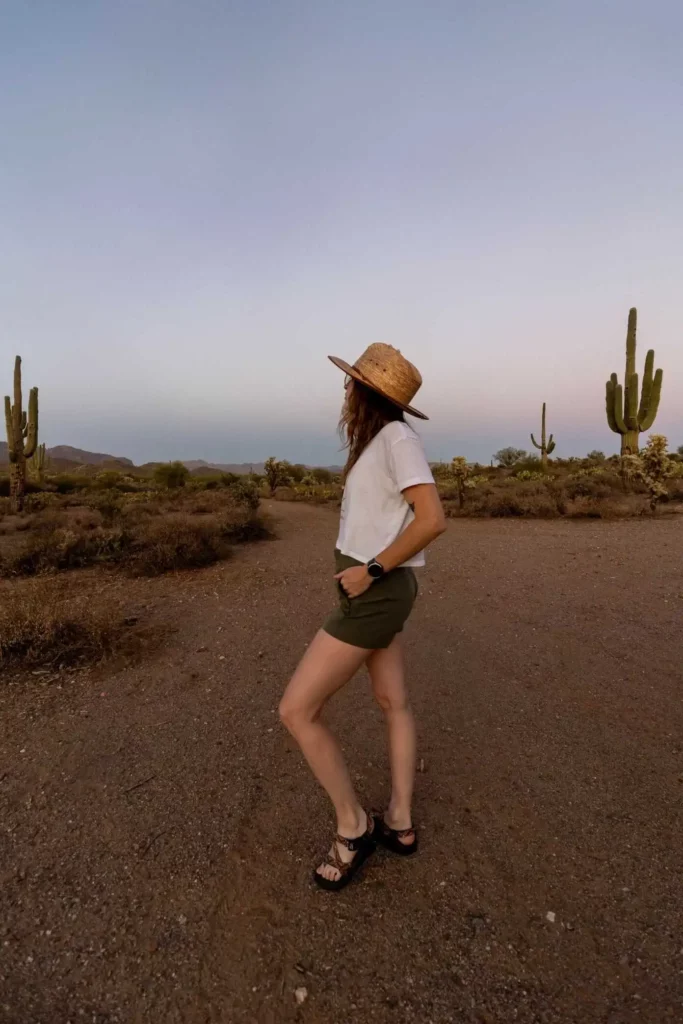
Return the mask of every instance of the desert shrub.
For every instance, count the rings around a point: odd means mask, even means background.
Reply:
[[[606,461],[606,455],[601,451],[597,450],[593,450],[587,454],[587,458],[589,461],[597,463],[602,463]]]
[[[63,500],[62,496],[55,492],[51,491],[44,491],[26,495],[24,510],[27,513],[34,513],[58,507],[62,504]]]
[[[206,566],[226,557],[229,552],[229,544],[221,529],[214,522],[197,520],[189,516],[170,514],[161,518],[148,520],[140,524],[125,552],[125,564],[135,572],[147,576],[159,575],[171,571]]]
[[[171,489],[179,488],[185,486],[191,473],[181,461],[172,462],[161,464],[155,467],[153,476],[154,480],[159,486]]]
[[[124,504],[124,500],[122,494],[117,489],[111,488],[111,489],[92,492],[87,499],[87,506],[99,512],[104,523],[109,525],[113,524],[120,514]]]
[[[104,489],[109,489],[116,488],[124,482],[123,474],[117,470],[105,470],[98,473],[94,480],[94,484],[97,488]]]
[[[90,481],[88,477],[71,474],[60,474],[51,478],[51,483],[59,494],[70,494],[77,491],[90,488]]]
[[[116,622],[107,606],[98,606],[84,598],[69,598],[64,592],[64,588],[48,588],[43,584],[32,583],[12,592],[11,599],[0,601],[0,668],[72,665],[79,662],[100,660],[114,650],[124,634],[124,624]]]
[[[20,550],[0,559],[0,576],[33,575],[83,567],[98,562],[118,560],[131,540],[124,530],[87,529],[77,524],[70,526],[57,521],[46,520],[27,532],[25,541]]]
[[[311,470],[311,475],[316,483],[322,485],[331,485],[334,479],[333,473],[328,469],[324,467],[316,467]]]
[[[510,468],[523,460],[528,458],[528,453],[524,450],[510,446],[499,450],[495,453],[494,458],[501,467]]]
[[[260,498],[258,489],[254,482],[238,476],[236,480],[228,488],[231,496],[236,503],[244,505],[254,514],[258,509],[260,502]]]
[[[512,470],[513,475],[518,477],[524,473],[536,473],[541,472],[541,461],[536,455],[525,453],[524,457],[520,459],[513,465]]]
[[[291,501],[295,500],[296,494],[295,490],[290,486],[286,486],[282,485],[275,488],[272,495],[277,501]]]
[[[301,464],[293,464],[285,463],[283,465],[286,467],[286,471],[291,481],[296,484],[301,483],[304,477],[307,473],[307,468]]]
[[[38,481],[34,480],[27,476],[25,487],[25,494],[28,495],[39,493],[42,491],[42,487]],[[10,487],[9,476],[0,476],[0,497],[9,497],[10,493]]]
[[[586,518],[612,520],[627,518],[641,513],[645,510],[644,499],[631,497],[627,499],[624,495],[613,495],[607,498],[598,498],[590,496],[579,496],[571,504],[567,513],[571,518],[578,519]]]
[[[515,473],[516,479],[523,481],[539,481],[551,479],[550,475],[538,470],[523,469]]]

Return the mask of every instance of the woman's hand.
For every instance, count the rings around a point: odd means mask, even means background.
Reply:
[[[335,579],[339,581],[344,591],[350,599],[358,597],[368,590],[373,581],[367,570],[367,566],[353,566],[335,575]]]

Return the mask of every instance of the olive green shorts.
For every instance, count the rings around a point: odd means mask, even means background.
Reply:
[[[327,618],[323,624],[324,631],[341,641],[360,648],[371,650],[387,648],[397,634],[401,632],[417,597],[418,587],[414,571],[408,567],[399,567],[373,583],[366,592],[354,599],[349,598],[342,589],[340,581],[335,581],[339,602],[338,606]],[[336,573],[353,566],[364,564],[335,550]]]

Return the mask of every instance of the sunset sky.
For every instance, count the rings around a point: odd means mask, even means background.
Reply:
[[[623,374],[626,317],[631,304],[639,307],[639,365],[651,345],[665,376],[658,430],[683,445],[683,5],[673,0],[391,1],[265,0],[118,0],[114,3],[9,0],[0,7],[0,396],[10,388],[13,354],[23,355],[26,385],[41,386],[42,440],[147,460],[200,458],[228,462],[259,461],[269,455],[327,465],[340,461],[335,430],[344,378],[325,358],[329,352],[353,361],[370,341],[390,341],[419,366],[426,382],[415,403],[432,417],[420,430],[433,460],[460,454],[487,461],[504,444],[529,447],[545,400],[560,456],[618,448],[604,416],[604,382],[612,370]]]

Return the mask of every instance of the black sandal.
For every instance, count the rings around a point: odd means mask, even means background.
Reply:
[[[375,820],[371,814],[367,814],[367,831],[359,837],[352,839],[337,834],[334,839],[332,853],[328,853],[322,864],[333,866],[339,873],[340,877],[332,880],[326,878],[320,874],[316,868],[313,873],[314,880],[319,887],[329,891],[339,891],[349,884],[362,865],[374,851],[376,847],[375,830]],[[347,863],[341,859],[337,847],[337,843],[356,855]]]
[[[382,813],[373,812],[376,829],[376,840],[389,850],[401,856],[410,856],[417,852],[418,846],[418,840],[417,833],[414,827],[398,830],[393,829],[386,824]],[[415,836],[412,843],[405,843],[401,840],[411,835]]]

